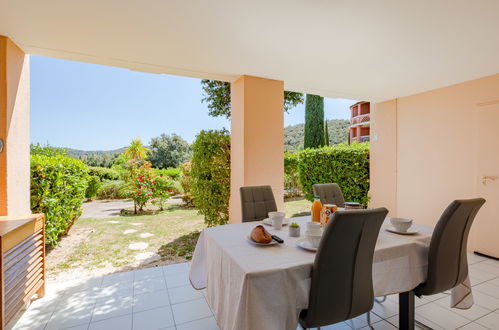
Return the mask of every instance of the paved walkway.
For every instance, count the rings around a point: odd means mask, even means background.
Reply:
[[[80,218],[107,218],[116,217],[120,216],[120,210],[128,208],[133,208],[133,201],[131,200],[121,199],[123,200],[98,200],[84,203],[82,207],[83,208],[83,212]],[[182,204],[182,199],[176,196],[168,199],[167,203],[174,204]]]
[[[129,208],[133,207],[133,200],[100,200],[84,203],[82,207],[83,208],[83,212],[80,218],[102,218],[119,217],[121,209]]]

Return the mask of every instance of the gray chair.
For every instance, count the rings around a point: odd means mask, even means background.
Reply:
[[[440,218],[433,232],[430,244],[428,258],[428,269],[426,282],[419,285],[414,291],[417,296],[437,294],[453,288],[464,281],[468,275],[467,250],[467,244],[469,232],[476,215],[485,202],[484,198],[475,198],[477,199],[459,200],[453,201],[446,209]]]
[[[299,316],[299,323],[304,329],[324,326],[347,320],[368,312],[372,309],[374,301],[372,274],[373,256],[378,235],[382,224],[388,212],[386,208],[377,209],[340,211],[335,212],[324,231],[313,266],[308,309],[302,310]]]
[[[425,282],[419,285],[412,291],[400,294],[399,297],[399,310],[400,314],[399,325],[400,329],[414,329],[414,323],[425,326],[415,320],[414,315],[414,295],[420,297],[424,295],[432,295],[440,293],[453,288],[464,281],[468,275],[467,250],[467,242],[471,226],[477,213],[485,202],[484,198],[475,198],[477,199],[459,200],[455,200],[445,209],[434,229],[430,243],[428,254],[428,264],[427,277]]]
[[[320,197],[321,204],[334,204],[340,207],[344,207],[345,203],[344,197],[338,184],[334,183],[326,183],[324,184],[315,184],[312,186],[314,195]]]
[[[271,187],[267,185],[265,186],[249,186],[240,188],[240,192],[242,208],[242,222],[260,221],[268,217],[268,212],[277,211],[277,207]]]

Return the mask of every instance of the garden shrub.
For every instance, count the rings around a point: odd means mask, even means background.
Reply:
[[[191,170],[192,164],[191,162],[187,162],[185,163],[180,165],[181,173],[181,175],[179,181],[182,191],[183,195],[182,196],[182,200],[186,206],[190,207],[194,206],[194,202],[192,194],[192,179]]]
[[[229,214],[228,210],[229,206],[230,190],[230,133],[226,130],[203,130],[197,136],[195,141],[192,146],[193,152],[191,172],[192,178],[192,193],[196,207],[201,214],[204,215],[205,223],[209,226],[222,225],[228,222]]]
[[[369,181],[369,143],[355,143],[350,145],[342,144],[315,149],[307,149],[298,153],[298,170],[300,185],[308,200],[313,200],[312,185],[320,183],[336,183],[340,186],[346,201],[356,201],[366,206],[368,201]]]
[[[298,170],[299,154],[297,153],[285,153],[284,158],[284,177],[285,197],[294,197],[302,195],[302,193],[299,182],[298,174]]]
[[[116,170],[111,168],[101,167],[90,167],[90,171],[89,173],[90,175],[94,175],[99,177],[101,181],[108,180],[116,180],[120,179],[120,173]]]
[[[84,200],[89,178],[87,166],[82,161],[78,160],[58,154],[51,156],[44,154],[35,154],[31,156],[31,209],[33,213],[45,213],[45,234],[46,244],[50,246],[55,246],[60,236],[67,233],[67,232],[74,222],[81,214],[81,206]]]
[[[104,180],[101,184],[97,192],[96,198],[101,199],[119,199],[126,198],[126,192],[125,194],[126,186],[125,182],[121,180]]]
[[[182,171],[180,167],[177,167],[175,168],[159,169],[155,168],[153,169],[156,175],[161,175],[169,177],[173,180],[177,180],[180,178],[181,172]]]
[[[98,176],[94,175],[90,175],[88,181],[88,185],[85,193],[85,197],[89,200],[90,200],[97,195],[98,189],[100,188],[101,184],[101,180]]]

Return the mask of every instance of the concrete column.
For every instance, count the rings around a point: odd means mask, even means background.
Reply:
[[[30,142],[29,135],[29,57],[7,37],[0,36],[0,138],[3,142],[3,149],[0,153],[0,216],[5,215],[12,216],[30,214],[30,155],[29,146]]]
[[[284,189],[284,126],[283,109],[284,83],[280,81],[248,76],[243,76],[231,83],[231,193],[229,213],[229,223],[241,222],[241,208],[239,188],[243,186],[264,185],[271,185],[276,199],[278,210],[284,211],[283,193]]]
[[[386,207],[390,212],[390,216],[397,217],[398,205],[398,193],[397,189],[398,181],[398,117],[397,100],[391,100],[380,103],[371,103],[370,124],[370,198],[369,207]]]

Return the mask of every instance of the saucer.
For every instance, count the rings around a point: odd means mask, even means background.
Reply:
[[[249,242],[250,243],[254,245],[261,246],[269,246],[274,245],[279,243],[276,240],[272,239],[270,243],[259,243],[252,240],[250,236],[248,236],[247,239]]]
[[[419,233],[418,229],[410,228],[406,231],[405,232],[401,231],[397,231],[394,227],[390,225],[391,226],[386,227],[385,230],[392,233],[403,235],[413,235]]]
[[[313,247],[308,240],[301,240],[297,242],[297,246],[298,246],[305,250],[315,252],[317,251],[317,248]]]
[[[270,226],[272,226],[272,220],[270,218],[266,218],[262,220],[263,224]],[[283,226],[285,226],[289,224],[289,220],[288,218],[284,218],[283,222]]]

